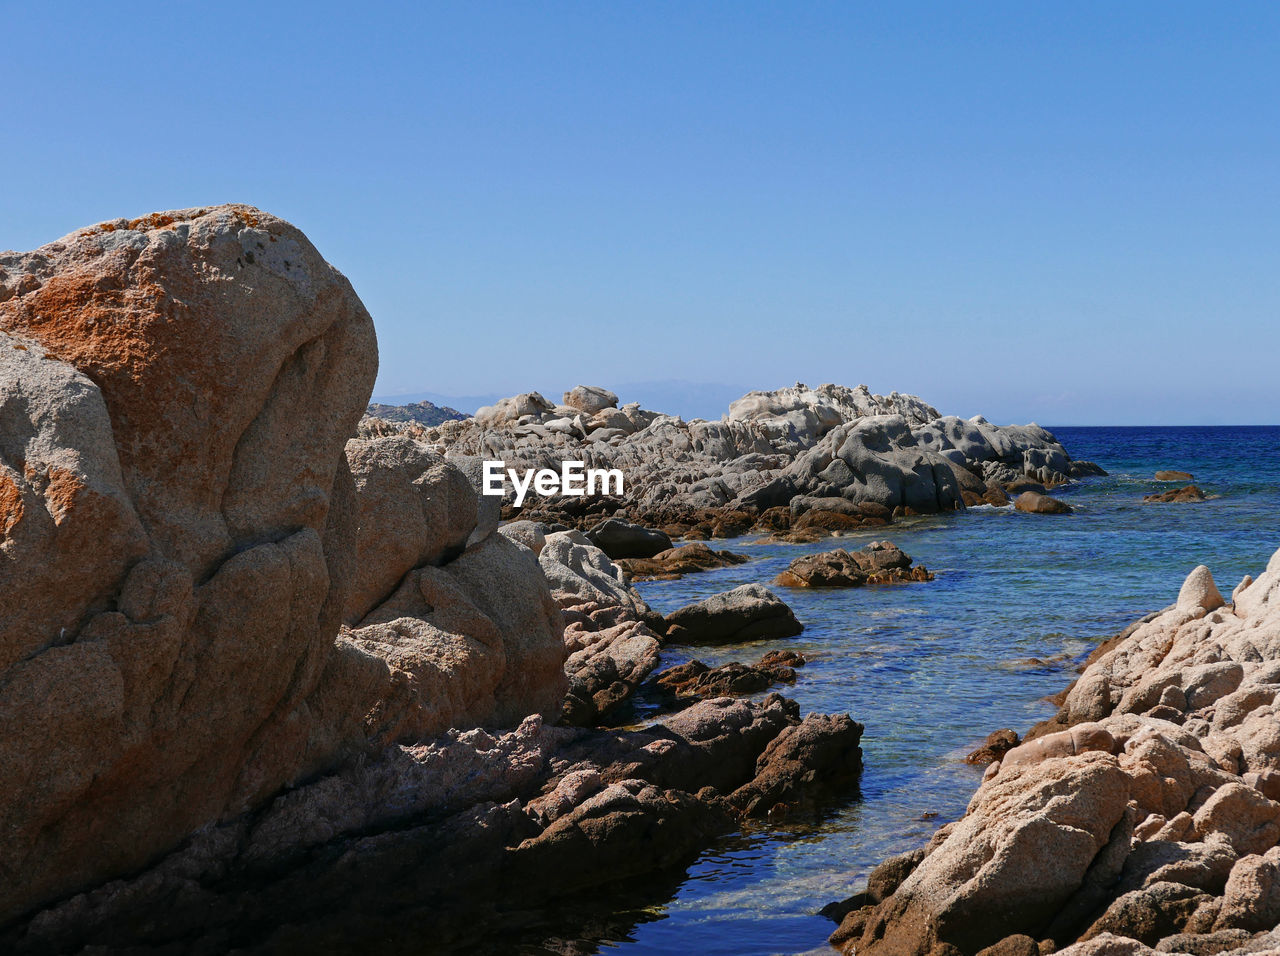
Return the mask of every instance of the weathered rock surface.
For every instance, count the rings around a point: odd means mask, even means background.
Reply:
[[[784,602],[761,584],[747,584],[683,607],[666,616],[666,639],[672,643],[691,644],[728,644],[793,636],[802,632],[803,626]]]
[[[586,532],[586,537],[612,559],[631,558],[651,558],[672,548],[672,541],[667,534],[659,530],[649,529],[610,517]]]
[[[0,924],[56,898],[145,867],[193,833],[261,807],[284,788],[418,734],[438,734],[456,721],[513,725],[531,712],[557,713],[564,682],[562,620],[533,557],[504,538],[477,533],[477,501],[452,467],[404,434],[348,444],[369,398],[377,354],[372,322],[347,281],[291,225],[248,206],[221,206],[102,223],[26,254],[0,253],[0,774]]]
[[[353,624],[390,595],[409,571],[420,566],[443,564],[461,555],[477,523],[477,497],[465,475],[452,464],[408,436],[391,436],[372,440],[353,439],[347,443],[346,456],[354,481],[359,508],[356,546],[355,579],[344,610],[344,621]]]
[[[1017,747],[1020,743],[1019,735],[1014,731],[1006,728],[992,732],[984,741],[982,745],[966,756],[966,763],[984,766],[1000,760],[1011,750]]]
[[[797,677],[794,669],[807,663],[805,656],[794,652],[774,650],[767,653],[755,664],[748,665],[737,662],[712,667],[696,659],[664,670],[656,676],[655,683],[660,691],[677,699],[697,698],[702,699],[724,696],[739,696],[762,691],[778,683],[794,683]]]
[[[623,733],[552,727],[532,717],[510,732],[452,731],[432,742],[391,748],[379,756],[283,794],[261,809],[209,829],[141,873],[70,899],[0,938],[7,953],[24,954],[136,945],[181,948],[200,926],[203,952],[355,952],[368,943],[366,925],[388,927],[413,912],[430,921],[430,947],[459,947],[486,929],[505,906],[532,906],[569,891],[605,885],[687,862],[699,848],[746,817],[774,817],[856,782],[861,763],[858,743],[862,728],[846,717],[810,716],[801,721],[794,705],[773,694],[760,704],[720,699],[700,703],[646,730]],[[423,923],[411,920],[419,946]]]
[[[785,587],[855,587],[870,585],[932,580],[934,576],[922,566],[912,566],[913,561],[890,541],[871,543],[859,551],[849,552],[843,549],[804,555],[793,560],[787,569],[778,576],[775,583]]]
[[[1015,499],[1014,504],[1015,509],[1025,513],[1050,515],[1071,513],[1073,509],[1063,501],[1034,491],[1029,490],[1023,492]]]
[[[1024,742],[995,757],[964,818],[940,831],[901,885],[879,899],[865,893],[849,901],[836,942],[859,955],[973,952],[998,944],[1013,952],[1025,937],[1054,942],[1045,951],[1082,954],[1271,952],[1280,940],[1273,932],[1280,915],[1280,567],[1274,556],[1265,572],[1236,589],[1233,605],[1225,604],[1206,566],[1191,571],[1175,604],[1138,622],[1095,652],[1054,718],[1032,729]]]
[[[1200,488],[1194,485],[1189,485],[1182,488],[1175,489],[1161,493],[1155,493],[1143,496],[1143,503],[1172,503],[1201,502],[1206,500],[1206,496]]]
[[[623,572],[581,532],[572,531],[547,534],[537,560],[565,617],[564,641],[568,656],[564,666],[570,683],[564,705],[564,720],[575,726],[589,726],[608,721],[630,698],[658,664],[661,639],[649,625],[663,626],[660,616],[654,614],[627,581]]]
[[[1191,473],[1177,470],[1162,470],[1155,473],[1154,479],[1158,481],[1193,481],[1194,477]]]
[[[997,427],[979,416],[967,421],[944,415],[914,396],[872,394],[865,386],[797,386],[770,392],[754,392],[733,403],[721,421],[685,421],[627,404],[616,409],[616,396],[600,388],[580,386],[565,394],[565,404],[556,407],[535,392],[506,399],[462,422],[446,422],[423,433],[424,440],[448,449],[446,454],[501,459],[513,468],[558,468],[563,460],[582,460],[588,468],[618,468],[625,476],[624,496],[528,498],[520,516],[560,522],[585,530],[607,517],[692,538],[731,537],[748,531],[770,509],[792,507],[796,526],[768,531],[807,538],[879,522],[880,518],[857,510],[861,504],[883,509],[884,518],[964,508],[966,499],[1003,504],[1003,486],[1020,478],[1035,480],[1038,490],[1102,471],[1088,462],[1074,462],[1051,434],[1035,425]],[[835,502],[852,508],[796,504],[797,500]],[[514,491],[509,488],[507,514],[511,518]],[[801,527],[806,511],[818,512]]]
[[[650,558],[619,559],[618,564],[631,575],[633,580],[673,580],[688,574],[746,563],[750,557],[725,550],[715,550],[699,542],[677,546],[659,553]]]

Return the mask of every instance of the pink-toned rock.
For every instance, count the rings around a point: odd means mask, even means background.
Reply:
[[[397,435],[373,440],[351,439],[346,446],[346,455],[354,480],[359,510],[355,576],[344,619],[353,624],[391,594],[407,572],[422,565],[443,563],[460,555],[476,525],[477,496],[466,476],[442,457],[408,436]]]
[[[1023,492],[1015,499],[1014,504],[1015,509],[1022,512],[1047,515],[1058,514],[1067,514],[1073,511],[1071,506],[1060,500],[1031,490]]]
[[[1001,772],[1006,772],[1015,768],[1033,765],[1054,757],[1070,756],[1088,751],[1115,752],[1116,743],[1112,735],[1097,724],[1083,724],[1069,730],[1035,739],[1012,749],[1005,754],[1001,761]]]
[[[869,919],[861,939],[849,945],[860,956],[926,956],[937,943],[947,942],[965,952],[974,952],[1015,932],[1038,937],[1080,886],[1087,870],[1111,838],[1112,830],[1124,815],[1129,796],[1128,779],[1112,755],[1092,750],[1069,759],[1051,759],[998,774],[978,791],[966,815]]]
[[[1228,877],[1219,914],[1215,923],[1216,930],[1233,928],[1255,931],[1273,928],[1280,924],[1280,848],[1272,848],[1263,855],[1248,855],[1239,860]]]
[[[0,916],[141,864],[197,827],[256,803],[333,755],[312,747],[315,719],[307,705],[332,646],[348,586],[353,498],[341,448],[357,424],[377,367],[371,319],[347,282],[294,227],[247,206],[228,206],[101,224],[29,253],[0,255],[0,318],[6,394],[25,397],[7,405],[0,500],[5,511],[0,600],[25,609],[0,629],[0,826]]]
[[[281,790],[389,743],[441,732],[457,720],[513,725],[533,711],[557,715],[564,688],[562,619],[531,552],[495,535],[462,553],[476,498],[447,467],[406,436],[352,443],[353,474],[343,450],[367,403],[378,363],[372,322],[347,281],[291,225],[247,206],[223,206],[100,224],[28,254],[0,254],[0,705],[0,922],[52,899],[139,869],[195,832],[260,807]],[[359,627],[338,636],[344,610]]]
[[[1269,800],[1256,790],[1242,783],[1228,783],[1218,788],[1194,814],[1195,832],[1203,837],[1216,833],[1222,834],[1241,855],[1263,853],[1280,842],[1280,803]]]
[[[1205,565],[1198,565],[1188,576],[1184,582],[1178,596],[1177,605],[1180,610],[1194,611],[1200,609],[1211,611],[1223,606],[1225,602],[1217,588],[1210,570]]]

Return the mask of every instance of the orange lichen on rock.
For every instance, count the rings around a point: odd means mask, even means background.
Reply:
[[[12,478],[7,474],[0,471],[0,532],[7,536],[11,531],[21,520],[24,513],[24,507],[20,490]]]
[[[44,494],[46,505],[56,525],[61,525],[70,515],[80,494],[87,489],[80,477],[67,469],[53,467],[48,472],[48,482]]]

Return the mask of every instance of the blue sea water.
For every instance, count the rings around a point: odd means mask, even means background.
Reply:
[[[731,835],[702,853],[666,901],[628,914],[612,929],[585,934],[558,952],[753,954],[829,952],[824,940],[834,927],[816,910],[861,888],[868,871],[885,857],[923,844],[938,826],[961,815],[981,775],[962,758],[993,729],[1009,726],[1021,732],[1055,710],[1042,699],[1059,691],[1074,677],[1074,669],[1095,645],[1144,614],[1172,603],[1185,576],[1196,564],[1208,564],[1225,594],[1247,573],[1257,574],[1280,544],[1280,427],[1204,428],[1054,428],[1073,457],[1096,461],[1110,473],[1054,492],[1076,509],[1070,516],[1035,516],[987,507],[904,522],[875,532],[804,546],[768,545],[747,537],[727,544],[754,559],[741,566],[639,586],[649,603],[662,612],[746,582],[769,582],[798,554],[888,537],[938,576],[934,582],[839,591],[779,590],[806,627],[797,639],[695,651],[707,663],[754,660],[776,646],[799,650],[811,659],[788,694],[806,711],[846,712],[866,725],[861,793],[818,817]],[[1178,486],[1152,480],[1156,469],[1188,470],[1212,500],[1196,504],[1143,504],[1141,495]],[[692,648],[668,647],[664,666],[696,656]]]

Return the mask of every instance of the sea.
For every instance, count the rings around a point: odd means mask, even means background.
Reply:
[[[775,647],[799,651],[810,659],[793,686],[780,688],[807,712],[847,713],[864,725],[864,770],[857,791],[797,819],[753,827],[722,838],[681,871],[569,901],[539,932],[507,941],[507,952],[571,954],[830,954],[826,939],[836,926],[817,911],[863,888],[868,872],[886,857],[924,844],[938,827],[963,815],[982,774],[963,760],[995,728],[1022,731],[1056,710],[1046,699],[1066,687],[1091,649],[1135,620],[1174,602],[1184,577],[1198,564],[1208,565],[1225,596],[1245,574],[1259,574],[1280,545],[1280,427],[1207,427],[1051,428],[1073,458],[1095,461],[1109,472],[1052,492],[1075,509],[1068,516],[1029,515],[988,506],[923,518],[811,545],[775,545],[748,536],[717,545],[750,555],[750,563],[669,581],[638,584],[647,602],[663,613],[740,584],[771,581],[798,554],[889,539],[937,576],[932,582],[842,590],[777,589],[806,627],[799,637],[721,648],[666,647],[663,667],[697,658],[709,664],[754,660]],[[1160,469],[1187,470],[1209,498],[1202,503],[1144,504],[1142,495],[1182,486],[1153,480]]]

